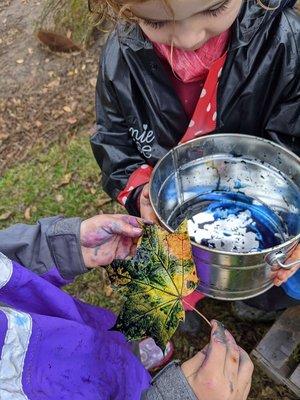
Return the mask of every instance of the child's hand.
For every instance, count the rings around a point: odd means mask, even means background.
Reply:
[[[185,376],[196,396],[200,400],[246,400],[250,391],[253,369],[253,364],[248,355],[243,349],[238,346],[230,333],[217,321],[212,321],[212,330],[210,343],[201,351],[182,365],[182,369]]]
[[[149,184],[146,184],[143,189],[142,191],[139,199],[140,203],[140,212],[142,219],[146,221],[150,221],[154,223],[159,224],[158,220],[150,202],[149,191]]]
[[[290,269],[288,270],[282,268],[277,270],[275,273],[274,278],[274,283],[276,286],[280,286],[281,284],[285,282],[293,275],[297,272],[300,267],[300,263],[298,263]],[[290,263],[297,260],[300,260],[300,244],[299,244],[288,260],[287,259],[286,264]]]
[[[132,216],[124,215],[99,215],[81,222],[80,237],[82,254],[86,266],[89,267],[104,266],[109,264],[115,259],[123,259],[135,256],[137,243],[139,238],[143,232],[140,220]]]

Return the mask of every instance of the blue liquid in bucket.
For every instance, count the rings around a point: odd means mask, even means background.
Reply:
[[[277,213],[261,202],[255,199],[249,197],[241,193],[221,192],[212,192],[212,193],[200,195],[193,202],[193,206],[188,208],[188,226],[191,239],[197,243],[210,248],[216,249],[221,251],[245,253],[261,251],[283,243],[288,238],[287,229],[284,223]]]

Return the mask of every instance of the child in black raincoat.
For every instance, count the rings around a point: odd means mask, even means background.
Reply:
[[[150,203],[148,187],[153,167],[167,152],[178,144],[206,134],[229,133],[240,133],[258,136],[274,141],[288,148],[299,155],[300,117],[300,17],[292,7],[295,2],[288,0],[211,0],[207,1],[191,0],[167,0],[131,1],[93,0],[103,13],[110,8],[120,20],[108,40],[102,56],[96,94],[97,128],[91,140],[93,151],[102,172],[102,186],[107,193],[126,207],[129,213],[154,220],[155,215]],[[266,294],[248,302],[238,313],[247,317],[260,316],[266,309],[273,316],[276,311],[299,302],[300,298],[300,273],[299,264],[289,271],[279,270],[273,283],[279,286],[293,276],[282,288],[273,288]]]

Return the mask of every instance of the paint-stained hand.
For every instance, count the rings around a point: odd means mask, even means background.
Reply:
[[[145,220],[153,222],[158,224],[158,221],[155,213],[151,205],[149,193],[149,184],[146,184],[143,188],[143,189],[139,198],[140,213],[142,218]]]
[[[88,267],[104,266],[109,264],[115,259],[124,259],[135,255],[138,240],[143,233],[141,220],[129,215],[99,215],[81,222],[80,236],[82,253],[85,264]]]
[[[281,284],[285,282],[299,270],[300,266],[300,262],[294,266],[290,269],[288,270],[281,268],[275,271],[274,274],[274,283],[276,286],[280,286]],[[290,263],[300,260],[300,244],[299,244],[293,253],[285,263],[287,264]]]
[[[253,364],[248,355],[243,349],[238,346],[230,333],[217,321],[212,321],[212,329],[210,342],[203,350],[199,352],[191,359],[182,364],[182,369],[184,374],[195,394],[199,400],[246,400],[250,391],[253,369]]]

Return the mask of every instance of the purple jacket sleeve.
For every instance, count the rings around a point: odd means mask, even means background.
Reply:
[[[36,225],[30,225],[20,224],[14,225],[7,229],[0,231],[0,251],[12,260],[24,265],[32,271],[40,275],[44,274],[55,266],[63,278],[69,280],[87,271],[82,256],[80,244],[80,230],[81,218],[64,218],[58,216],[39,220]]]

